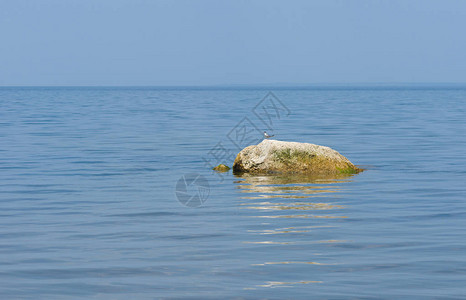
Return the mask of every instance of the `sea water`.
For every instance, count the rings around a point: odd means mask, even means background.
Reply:
[[[1,299],[221,299],[225,298],[304,299],[427,299],[461,299],[466,292],[466,87],[415,87],[205,88],[4,87],[0,89],[0,293]],[[234,157],[243,146],[260,140],[265,129],[278,140],[304,142],[329,146],[367,170],[360,174],[328,177],[304,176],[251,176],[210,171],[211,166],[222,163],[232,166]],[[182,195],[197,195],[198,202],[188,206]]]

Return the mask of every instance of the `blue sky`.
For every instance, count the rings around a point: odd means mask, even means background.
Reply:
[[[297,1],[236,1],[171,0],[167,1],[145,0],[0,0],[0,85],[199,85],[264,84],[373,83],[417,83],[421,82],[466,83],[466,1],[375,1]]]

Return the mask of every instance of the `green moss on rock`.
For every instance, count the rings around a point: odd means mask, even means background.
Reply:
[[[342,174],[355,174],[359,173],[363,171],[363,169],[358,168],[354,166],[353,167],[341,168],[335,168]]]
[[[312,160],[317,155],[307,152],[308,151],[295,150],[288,148],[289,149],[284,149],[278,150],[273,152],[274,159],[286,165],[294,164],[297,163],[306,164],[310,164]]]

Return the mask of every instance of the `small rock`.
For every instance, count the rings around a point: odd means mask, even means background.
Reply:
[[[226,172],[230,170],[230,167],[227,166],[223,164],[219,164],[219,165],[213,168],[213,170],[221,172]]]

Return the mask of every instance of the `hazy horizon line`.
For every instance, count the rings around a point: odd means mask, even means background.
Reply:
[[[432,86],[441,86],[445,87],[452,86],[466,86],[466,82],[359,82],[345,83],[322,82],[318,83],[254,83],[250,84],[246,83],[224,84],[155,84],[151,85],[143,84],[123,84],[91,85],[87,84],[83,85],[74,84],[66,85],[43,84],[39,85],[0,85],[0,88],[10,88],[14,87],[18,88],[22,87],[26,88],[31,87],[31,88],[36,87],[141,87],[164,88],[221,88],[250,87],[269,88],[273,87],[290,88],[302,88],[306,87],[310,88],[327,87],[397,87],[401,86],[405,87]]]

